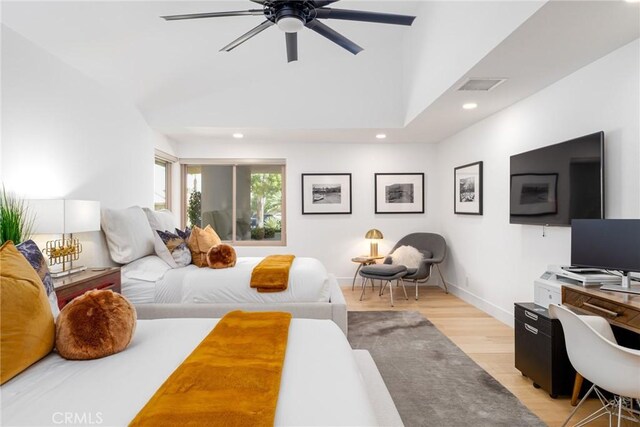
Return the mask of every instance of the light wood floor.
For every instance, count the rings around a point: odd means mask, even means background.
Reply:
[[[378,286],[375,292],[368,288],[363,301],[359,301],[360,289],[357,285],[355,291],[345,286],[343,290],[349,311],[405,310],[418,311],[431,321],[436,327],[472,359],[507,388],[528,408],[550,426],[560,426],[572,410],[568,397],[553,399],[543,390],[534,388],[531,381],[523,376],[514,366],[514,330],[491,316],[451,294],[446,294],[439,288],[421,286],[419,301],[414,300],[415,288],[407,286],[409,301],[399,297],[402,292],[394,292],[395,307],[390,307],[388,290],[383,297],[378,297]],[[589,400],[572,420],[574,424],[582,418],[597,409],[599,405],[598,400]],[[589,425],[598,426],[609,425],[603,416],[599,421]]]

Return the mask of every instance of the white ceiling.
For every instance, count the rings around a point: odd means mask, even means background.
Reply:
[[[413,28],[341,21],[324,21],[366,49],[356,57],[309,30],[300,33],[298,63],[286,64],[284,35],[274,26],[227,54],[217,50],[262,21],[262,17],[242,17],[166,22],[158,17],[164,15],[256,8],[247,0],[197,2],[174,1],[64,2],[3,2],[2,23],[136,104],[151,126],[178,141],[197,139],[229,139],[231,132],[243,132],[247,139],[269,141],[324,141],[369,142],[377,132],[386,132],[390,142],[437,141],[535,92],[639,36],[640,6],[620,1],[548,2],[537,1],[499,2],[340,1],[335,7],[418,15]],[[474,98],[481,106],[472,112],[460,110],[460,104],[469,99],[454,89],[465,77],[510,77],[508,82],[489,93]]]

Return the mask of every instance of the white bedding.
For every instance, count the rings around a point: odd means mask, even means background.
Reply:
[[[121,293],[126,296],[129,301],[134,304],[147,304],[155,302],[155,291],[156,287],[155,282],[127,278],[123,276],[121,282]]]
[[[260,293],[249,286],[252,269],[264,258],[258,257],[239,257],[235,267],[224,269],[199,268],[193,265],[181,268],[172,269],[156,256],[149,256],[124,266],[122,272],[123,279],[122,292],[128,298],[143,299],[147,302],[164,303],[219,303],[328,302],[330,294],[329,276],[323,264],[315,258],[295,257],[290,272],[288,289],[282,292]],[[147,280],[155,283],[154,301],[149,301],[149,286],[135,287],[140,280]],[[145,293],[144,298],[140,293]]]
[[[164,381],[217,323],[218,319],[159,319],[139,321],[133,341],[128,349],[116,355],[90,361],[67,361],[54,354],[48,356],[1,387],[2,425],[31,426],[57,425],[67,412],[84,418],[85,422],[76,424],[99,424],[105,426],[123,426],[128,424]],[[373,409],[351,349],[344,335],[334,323],[327,320],[292,319],[275,421],[278,426],[362,426],[377,425]]]

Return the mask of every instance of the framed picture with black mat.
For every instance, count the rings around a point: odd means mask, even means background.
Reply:
[[[424,173],[375,173],[375,214],[425,213],[424,188]]]
[[[454,214],[482,215],[483,211],[483,161],[476,162],[454,168]]]
[[[351,173],[329,173],[327,174],[302,174],[302,214],[352,214],[352,194]]]

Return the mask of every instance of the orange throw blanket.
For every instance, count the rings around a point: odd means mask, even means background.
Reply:
[[[290,268],[295,257],[294,255],[269,255],[256,266],[252,272],[250,286],[253,288],[257,288],[258,292],[278,292],[286,290],[288,286]]]
[[[291,314],[282,312],[250,312],[233,311],[224,316],[212,331],[162,385],[129,425],[135,426],[273,426],[287,343]]]

